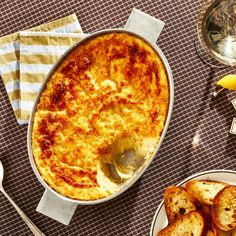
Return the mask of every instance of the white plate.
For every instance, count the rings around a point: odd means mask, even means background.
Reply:
[[[199,180],[203,179],[204,180],[214,180],[219,181],[226,182],[230,184],[236,185],[236,171],[224,170],[210,170],[212,171],[207,171],[196,174],[189,177],[184,180],[178,184],[176,185],[179,186],[185,186],[186,182],[187,182],[194,179]],[[162,229],[167,226],[168,223],[164,205],[164,201],[162,200],[154,216],[153,221],[151,227],[150,236],[156,236],[158,232]]]

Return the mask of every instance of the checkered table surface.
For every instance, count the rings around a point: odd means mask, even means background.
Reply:
[[[93,235],[99,236],[116,235],[149,235],[150,228],[153,216],[162,198],[163,191],[166,186],[177,183],[190,175],[201,171],[213,169],[236,169],[236,136],[229,133],[232,120],[236,113],[230,101],[236,97],[236,92],[222,92],[214,101],[210,95],[214,88],[214,83],[224,74],[236,72],[234,68],[212,70],[201,62],[195,52],[193,44],[196,34],[196,19],[203,1],[199,0],[168,0],[144,1],[98,0],[92,1],[60,0],[21,0],[1,0],[0,5],[0,32],[1,36],[26,28],[32,27],[76,12],[84,32],[91,33],[102,29],[123,27],[131,11],[135,7],[151,15],[164,21],[166,25],[158,41],[159,46],[167,57],[173,72],[175,87],[175,100],[174,111],[168,131],[163,144],[154,161],[139,181],[125,193],[110,202],[94,206],[79,206],[69,226],[65,226],[50,219],[34,211],[44,191],[32,170],[28,159],[26,142],[27,126],[18,126],[8,99],[4,86],[0,80],[0,157],[5,168],[4,187],[11,197],[38,227],[48,236],[78,235],[82,236]],[[0,236],[7,236],[32,235],[20,217],[4,196],[0,193]],[[200,136],[200,143],[194,149],[192,143],[196,131]]]

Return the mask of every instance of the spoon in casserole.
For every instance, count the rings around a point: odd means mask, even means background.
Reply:
[[[3,166],[1,160],[0,162],[0,190],[11,203],[22,218],[25,222],[29,228],[35,236],[45,236],[33,223],[21,210],[10,197],[6,192],[4,189],[2,184],[4,175],[4,171]]]
[[[144,165],[144,164],[150,155],[152,153],[153,153],[156,140],[155,138],[150,138],[146,137],[142,139],[140,140],[142,141],[136,141],[136,145],[133,146],[135,147],[126,146],[126,148],[121,153],[119,152],[115,154],[111,164],[108,165],[108,170],[111,178],[119,182],[122,182],[130,178],[134,175],[134,172]],[[117,146],[123,147],[128,144],[126,144],[122,143],[120,139]],[[129,145],[129,141],[126,140],[123,142],[127,142]]]

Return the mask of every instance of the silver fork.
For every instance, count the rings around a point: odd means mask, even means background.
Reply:
[[[15,203],[6,192],[4,189],[2,184],[4,175],[4,171],[3,166],[1,160],[0,163],[0,190],[11,203],[19,214],[24,221],[35,236],[45,236],[34,224],[23,212]]]

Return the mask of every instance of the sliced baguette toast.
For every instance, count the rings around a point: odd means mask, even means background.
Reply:
[[[158,236],[183,236],[181,235],[188,236],[202,236],[204,232],[205,228],[205,223],[202,215],[197,211],[192,211],[183,215],[179,218],[176,221],[160,231],[157,235]]]
[[[214,224],[220,229],[224,231],[229,231],[235,229],[236,229],[236,186],[230,185],[224,188],[218,193],[214,199],[212,215]]]
[[[187,213],[191,211],[195,211],[196,209],[195,205],[192,198],[191,197],[184,188],[175,186],[170,186],[168,187],[167,187],[164,193],[164,198],[165,208],[168,220],[170,224],[174,222],[176,220],[182,215]]]
[[[203,205],[205,205],[212,206],[214,197],[216,196],[218,192],[224,188],[226,186],[228,186],[228,184],[223,182],[206,180],[190,180],[186,185],[186,189],[188,193],[200,203]]]

